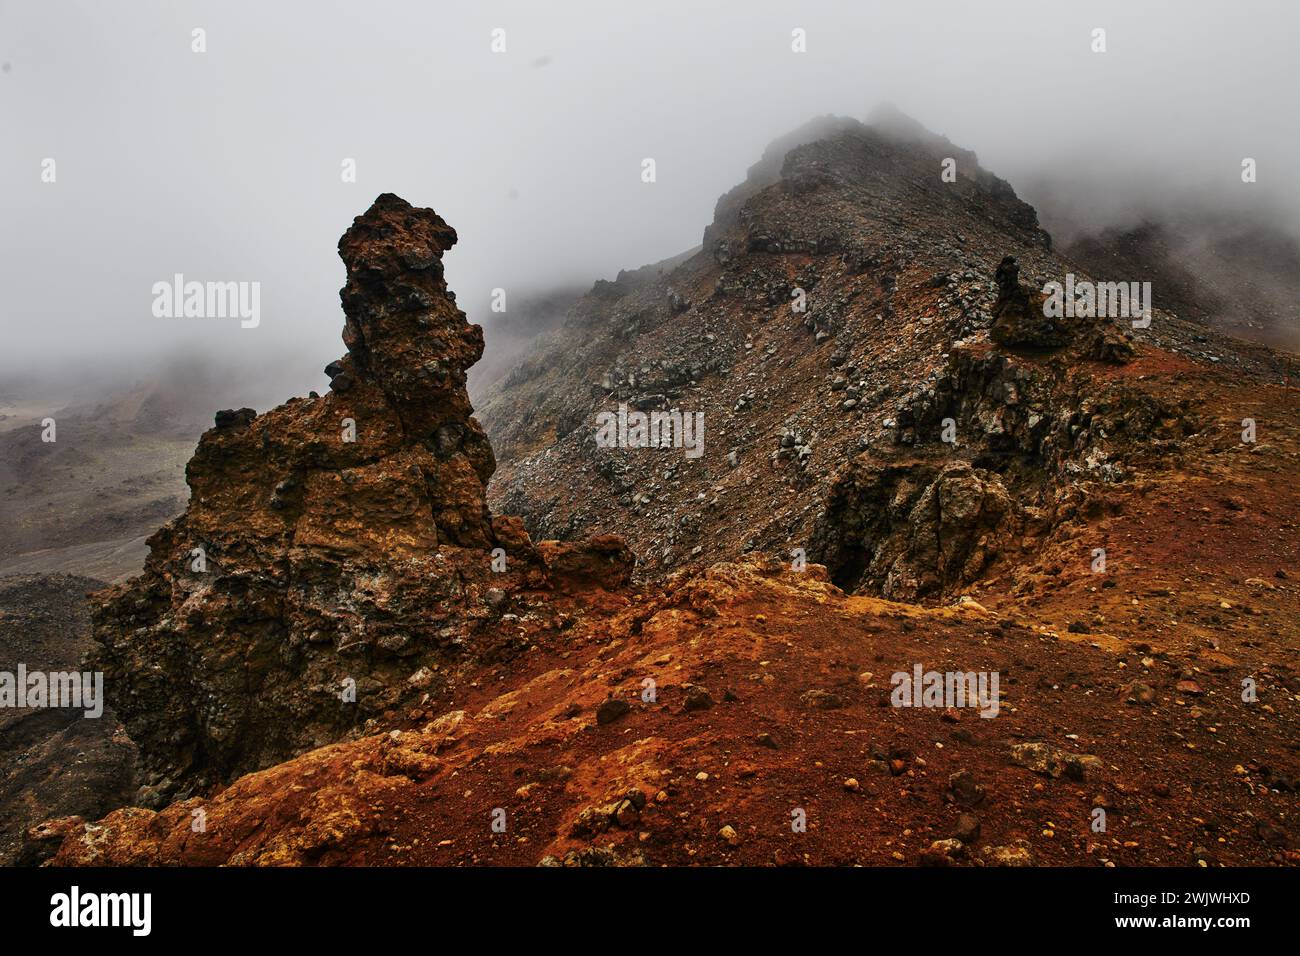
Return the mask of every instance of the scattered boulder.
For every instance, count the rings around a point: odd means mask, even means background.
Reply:
[[[932,866],[950,866],[966,856],[966,848],[962,841],[955,839],[941,839],[933,841],[929,847],[922,852],[919,861],[921,865]]]
[[[971,813],[960,813],[953,834],[954,838],[968,844],[975,842],[980,836],[982,826],[979,817]]]
[[[962,770],[950,776],[947,787],[943,795],[945,801],[964,807],[973,807],[984,801],[986,794],[984,787],[977,782],[972,774],[967,770]]]
[[[613,722],[630,711],[630,705],[627,701],[620,698],[608,698],[597,707],[596,716],[598,724],[605,725]]]
[[[684,693],[683,709],[687,712],[705,710],[714,707],[714,700],[705,688],[692,684],[688,684],[683,687]]]
[[[580,849],[569,851],[562,858],[551,855],[544,856],[537,866],[546,867],[638,867],[647,865],[644,855],[639,849],[627,850],[611,847],[585,847]]]
[[[1125,699],[1127,703],[1143,705],[1155,704],[1157,697],[1156,691],[1148,684],[1142,681],[1133,681],[1126,687]]]
[[[800,701],[806,709],[820,709],[825,710],[844,708],[844,702],[836,693],[819,689],[811,689],[801,694]]]
[[[1074,753],[1044,742],[1029,742],[1013,745],[1010,750],[1011,763],[1053,778],[1063,777],[1076,781],[1090,779],[1102,769],[1102,761],[1094,755]]]
[[[1027,844],[1019,843],[1015,845],[987,846],[980,850],[979,859],[984,865],[996,867],[1031,867],[1035,865],[1033,854]]]

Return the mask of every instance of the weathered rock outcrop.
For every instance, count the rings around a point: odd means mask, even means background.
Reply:
[[[995,272],[997,296],[991,311],[994,321],[988,333],[992,341],[1005,348],[1047,351],[1073,345],[1080,356],[1089,360],[1118,364],[1130,361],[1137,354],[1130,337],[1110,317],[1087,318],[1050,317],[1044,307],[1044,294],[1019,281],[1019,266],[1015,257],[1008,255],[1001,260]]]
[[[1024,518],[997,474],[973,467],[966,461],[897,461],[881,464],[864,454],[837,478],[813,539],[811,554],[828,565],[836,584],[848,590],[868,588],[894,598],[922,597],[975,579],[994,558],[1013,546]]]
[[[465,392],[466,370],[482,354],[482,330],[468,323],[445,286],[441,258],[457,235],[437,214],[385,193],[344,235],[338,247],[348,273],[342,290],[347,356],[329,365],[330,394],[291,401],[258,417],[249,409],[218,413],[216,426],[204,434],[186,471],[192,497],[186,513],[153,535],[144,575],[103,593],[94,617],[99,665],[107,674],[108,694],[140,748],[151,783],[140,796],[146,804],[187,793],[331,741],[446,689],[458,660],[491,658],[528,645],[528,630],[550,626],[552,608],[544,602],[523,621],[498,624],[513,603],[530,606],[530,593],[550,587],[548,564],[516,520],[491,518],[484,494],[495,460]],[[569,545],[565,559],[604,584],[626,579],[632,562],[617,538],[575,562]]]
[[[1035,349],[1051,349],[1063,346],[1070,341],[1070,334],[1064,322],[1045,315],[1041,305],[1042,295],[1019,281],[1019,267],[1015,257],[1008,255],[1003,258],[995,271],[995,283],[997,287],[997,297],[992,309],[994,322],[990,330],[990,337],[1001,346]]]
[[[1076,345],[1044,362],[1040,356],[1004,352],[985,342],[955,344],[942,366],[898,400],[890,426],[894,446],[863,451],[835,475],[810,539],[809,557],[827,566],[835,583],[847,590],[877,592],[894,599],[914,599],[954,590],[975,581],[1000,557],[1013,562],[1070,510],[1061,495],[1075,481],[1106,484],[1125,479],[1133,462],[1156,459],[1197,428],[1196,418],[1184,407],[1171,407],[1129,387],[1123,379],[1099,385],[1077,362]]]

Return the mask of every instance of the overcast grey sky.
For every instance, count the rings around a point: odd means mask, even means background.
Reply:
[[[448,280],[471,319],[490,324],[490,289],[520,290],[604,276],[678,253],[698,243],[718,195],[737,183],[772,138],[819,113],[864,114],[886,100],[980,156],[982,164],[1020,186],[1043,175],[1076,189],[1072,205],[1101,222],[1131,214],[1139,200],[1191,193],[1242,202],[1241,157],[1257,158],[1260,180],[1247,198],[1294,224],[1300,217],[1291,175],[1300,160],[1296,120],[1298,4],[1283,2],[751,2],[363,2],[2,0],[0,7],[0,375],[87,360],[144,372],[170,352],[187,351],[260,369],[272,358],[285,373],[284,397],[302,389],[296,375],[342,353],[337,240],[354,216],[385,190],[438,210],[461,234],[447,261]],[[237,320],[154,318],[151,286],[179,272],[191,279],[261,282],[261,326],[242,330]],[[642,158],[657,162],[657,183],[640,182]],[[1095,27],[1107,30],[1107,53],[1090,51]],[[206,30],[206,53],[191,52],[193,28]],[[357,162],[357,183],[341,182],[341,162]],[[492,53],[492,29],[505,29],[506,53]],[[807,53],[791,51],[794,28],[806,30]],[[56,160],[57,182],[40,181],[45,158]]]

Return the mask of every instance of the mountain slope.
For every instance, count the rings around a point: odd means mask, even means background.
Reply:
[[[1274,630],[1233,610],[1219,651],[1117,622],[1115,634],[1076,634],[968,603],[936,610],[840,593],[817,567],[798,575],[771,562],[721,566],[673,580],[663,592],[619,600],[593,591],[591,607],[562,638],[541,636],[532,652],[481,670],[460,684],[437,718],[405,721],[390,731],[326,747],[158,811],[130,807],[95,823],[67,817],[41,828],[38,841],[59,848],[53,863],[104,865],[727,865],[1221,865],[1300,864],[1300,836],[1294,816],[1300,681],[1285,659]],[[983,720],[977,711],[890,707],[891,673],[918,664],[938,670],[991,670],[1002,674],[998,716]],[[1145,614],[1218,607],[1180,588],[1154,599],[1156,576],[1137,571],[1094,599],[1105,613],[1139,599]],[[1279,581],[1280,589],[1233,586],[1215,593],[1256,614],[1296,611],[1295,585]],[[1236,700],[1237,676],[1259,675],[1259,703]],[[206,813],[206,832],[192,832],[193,813]],[[1105,811],[1106,831],[1093,831],[1097,808]],[[1056,583],[1086,591],[1078,574]]]
[[[762,552],[788,559],[796,548],[829,565],[838,584],[903,597],[961,588],[1013,549],[1049,531],[1061,501],[1137,467],[1148,467],[1199,426],[1186,398],[1165,390],[1195,364],[1266,382],[1281,379],[1270,355],[1157,309],[1150,328],[1132,332],[1104,322],[1085,324],[1057,349],[1006,347],[988,337],[999,298],[995,274],[1003,256],[1014,255],[1032,294],[1048,281],[1088,275],[1054,253],[1031,208],[967,153],[895,113],[868,125],[824,118],[776,143],[743,184],[721,199],[699,254],[649,282],[600,284],[574,309],[570,321],[488,394],[481,416],[502,458],[490,492],[495,506],[520,516],[538,537],[616,531],[627,538],[648,573]],[[679,449],[609,449],[596,446],[596,415],[619,407],[704,412],[703,457],[688,460]],[[956,182],[942,182],[940,163],[949,156],[957,161]],[[954,521],[964,525],[947,549],[934,544]],[[955,442],[942,442],[945,418],[955,423]],[[973,525],[958,514],[964,506],[984,514]],[[957,502],[951,516],[943,513],[944,488]],[[806,293],[806,312],[792,307],[799,289]]]

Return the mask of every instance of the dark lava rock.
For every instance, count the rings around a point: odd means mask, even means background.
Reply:
[[[714,700],[706,689],[697,685],[689,684],[684,686],[685,697],[683,706],[685,711],[692,711],[705,710],[714,706]]]
[[[800,700],[804,707],[812,709],[838,709],[844,706],[843,700],[836,693],[818,689],[810,689],[800,696]]]
[[[986,791],[975,779],[973,775],[967,770],[961,770],[949,778],[948,786],[944,793],[945,801],[957,804],[958,806],[971,807],[978,805],[985,799]]]
[[[229,409],[219,410],[215,415],[215,426],[219,429],[223,429],[238,426],[248,426],[256,417],[256,410],[249,408],[242,408],[238,410]]]
[[[596,710],[597,722],[601,725],[611,723],[630,711],[630,706],[627,701],[617,698],[609,698],[601,703]]]
[[[1019,282],[1019,267],[1015,257],[1007,255],[998,266],[995,275],[995,282],[998,288],[997,298],[991,311],[995,321],[989,333],[994,342],[1005,347],[1044,350],[1059,348],[1067,344],[1071,337],[1062,320],[1046,316],[1042,307],[1042,296],[1038,291]]]
[[[953,836],[965,843],[972,843],[979,838],[982,828],[980,819],[976,815],[969,813],[962,813],[958,818]]]

